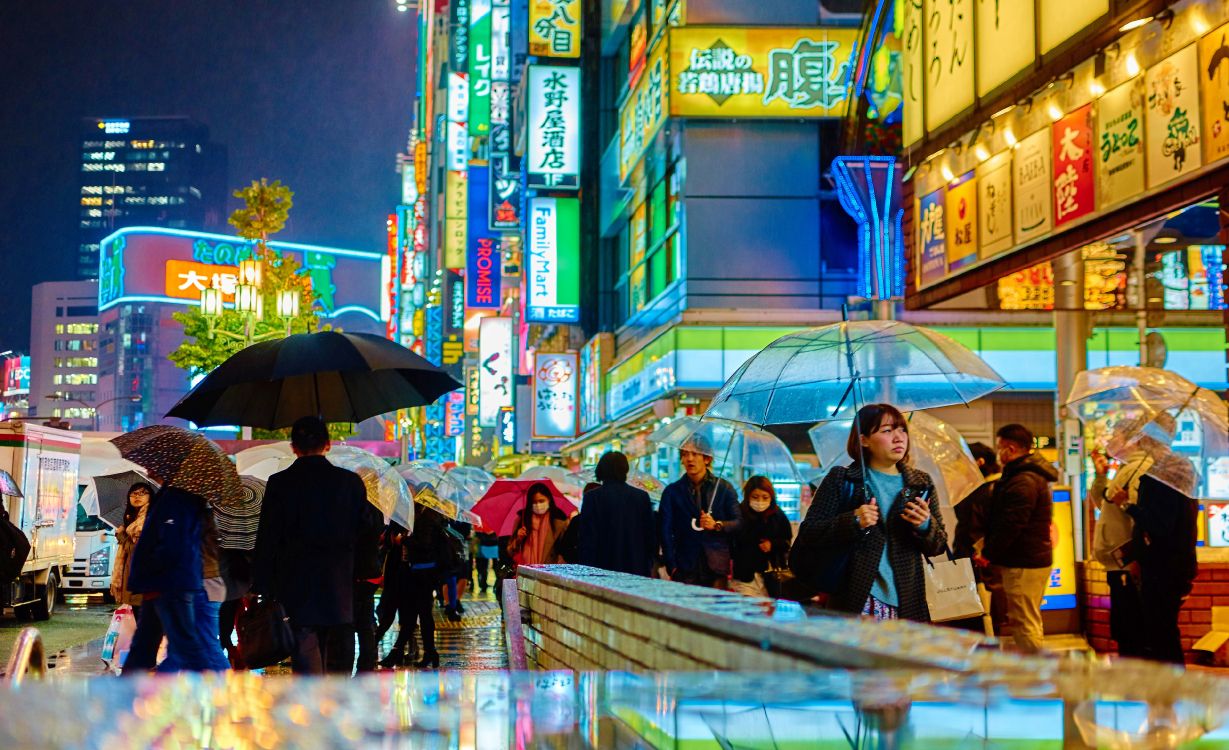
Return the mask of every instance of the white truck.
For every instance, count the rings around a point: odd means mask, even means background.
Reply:
[[[13,608],[20,619],[47,620],[55,608],[58,587],[73,565],[77,519],[78,473],[81,448],[81,433],[11,420],[0,423],[0,468],[12,474],[23,494],[21,498],[4,496],[3,501],[13,523],[22,529],[31,543],[30,555],[18,579],[0,586],[0,606]]]

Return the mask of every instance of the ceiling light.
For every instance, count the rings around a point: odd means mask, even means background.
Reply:
[[[1133,51],[1127,56],[1125,65],[1128,76],[1133,77],[1139,74],[1141,69]]]
[[[975,147],[974,152],[979,161],[982,162],[986,161],[991,155],[984,145],[979,143]]]
[[[1064,114],[1061,108],[1053,101],[1048,104],[1047,113],[1054,122],[1061,120]]]
[[[1177,238],[1168,236],[1162,236],[1154,238],[1154,243],[1159,244],[1173,244],[1177,242]]]
[[[1151,15],[1133,20],[1123,25],[1118,30],[1123,33],[1128,32],[1141,27],[1150,22],[1153,18]]]
[[[946,164],[941,165],[941,173],[945,181],[950,182],[954,182],[955,178],[950,167]]]
[[[1090,81],[1089,87],[1090,93],[1094,98],[1098,98],[1104,94],[1106,90],[1103,84],[1097,79],[1095,78]]]
[[[1008,105],[993,114],[992,117],[996,119],[1011,112],[1016,105],[1012,104],[1013,105]]]

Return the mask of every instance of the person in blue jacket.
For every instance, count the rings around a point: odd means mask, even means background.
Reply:
[[[739,524],[740,515],[738,495],[731,483],[712,474],[713,452],[704,437],[696,435],[691,437],[679,450],[684,475],[663,490],[659,509],[662,552],[667,572],[673,581],[718,588],[727,588],[731,572],[731,542]]]

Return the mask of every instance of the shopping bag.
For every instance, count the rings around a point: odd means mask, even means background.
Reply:
[[[948,554],[931,559],[923,556],[923,566],[927,604],[932,622],[943,622],[981,616],[985,613],[969,558],[953,558],[949,549]]]
[[[111,671],[118,673],[129,650],[132,638],[136,628],[136,624],[131,605],[122,605],[113,614],[108,630],[104,638],[101,657],[104,662]]]
[[[237,628],[240,654],[248,668],[261,668],[275,665],[291,656],[295,643],[289,620],[282,605],[276,601],[262,600],[250,604],[237,618]]]

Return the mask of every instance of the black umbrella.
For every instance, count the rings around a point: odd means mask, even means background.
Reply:
[[[142,482],[150,484],[156,492],[158,486],[147,477],[131,470],[116,474],[95,476],[89,479],[97,496],[98,516],[106,521],[114,527],[122,526],[124,512],[127,504],[129,490],[134,484]]]
[[[408,349],[386,339],[371,334],[328,332],[297,334],[245,348],[217,367],[167,413],[168,417],[184,418],[201,426],[242,425],[271,429],[287,427],[303,416],[318,416],[327,422],[356,422],[394,410],[431,404],[446,393],[463,386],[450,375]]]

